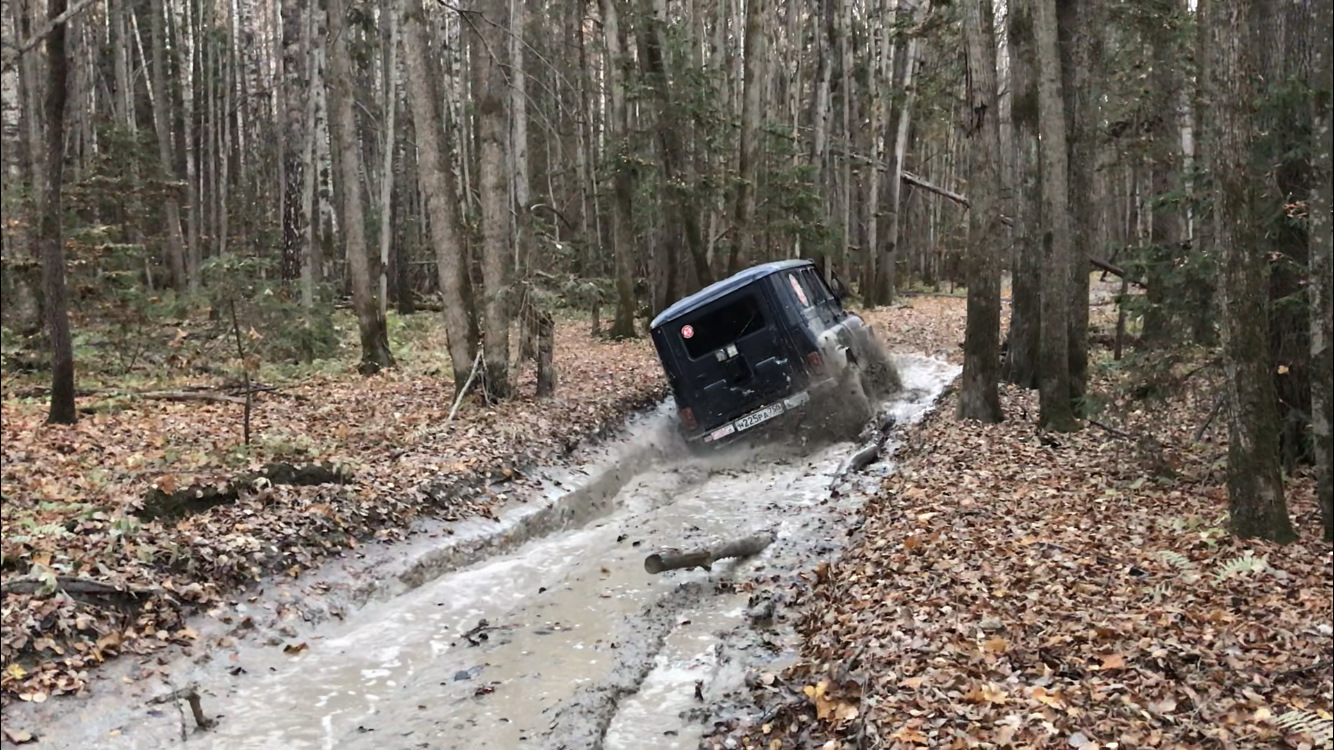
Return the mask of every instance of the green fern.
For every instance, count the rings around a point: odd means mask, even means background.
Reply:
[[[1299,710],[1292,710],[1274,718],[1273,723],[1278,727],[1288,733],[1299,733],[1309,736],[1312,740],[1315,747],[1329,750],[1334,747],[1334,719],[1326,719],[1315,714]]]
[[[1192,572],[1197,569],[1193,561],[1181,554],[1171,550],[1162,550],[1159,554],[1161,558],[1173,567],[1182,572]]]
[[[1159,603],[1171,593],[1173,587],[1168,583],[1164,582],[1156,585],[1149,590],[1148,595],[1155,604]]]
[[[1261,573],[1269,568],[1267,558],[1262,557],[1258,558],[1249,550],[1225,564],[1217,573],[1216,580],[1221,582],[1231,577],[1245,573]]]

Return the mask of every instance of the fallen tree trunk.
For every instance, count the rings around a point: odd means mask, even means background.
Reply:
[[[203,512],[219,505],[235,502],[243,490],[256,488],[264,480],[271,484],[303,486],[325,484],[346,484],[352,476],[342,468],[328,464],[295,465],[287,463],[269,463],[258,472],[243,474],[227,482],[194,485],[170,492],[155,487],[147,493],[143,507],[135,514],[144,521],[155,520],[174,521],[185,516]]]
[[[713,563],[721,559],[749,557],[758,553],[768,547],[775,539],[771,531],[759,534],[709,548],[687,552],[676,550],[669,550],[649,555],[644,562],[645,571],[654,575],[671,570],[697,567],[710,570]]]
[[[74,577],[58,576],[53,581],[25,578],[11,581],[0,585],[0,592],[30,594],[42,591],[54,585],[55,590],[75,595],[120,596],[145,596],[155,594],[156,590],[121,587],[93,580]]]

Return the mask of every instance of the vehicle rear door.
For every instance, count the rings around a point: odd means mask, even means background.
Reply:
[[[791,384],[789,350],[767,285],[756,282],[689,312],[663,326],[665,342],[679,351],[681,367],[681,391],[678,397],[689,401],[697,420],[704,426],[714,425],[745,413],[755,407],[787,394]]]

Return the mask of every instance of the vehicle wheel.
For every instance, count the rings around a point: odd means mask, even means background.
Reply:
[[[864,375],[860,366],[850,362],[843,374],[839,386],[831,396],[834,401],[830,410],[827,428],[832,438],[843,440],[856,440],[868,422],[874,417],[875,411],[871,398],[864,386]]]
[[[884,347],[869,328],[859,330],[855,343],[855,355],[860,366],[863,389],[870,399],[880,399],[894,395],[902,389],[902,383],[898,372]]]

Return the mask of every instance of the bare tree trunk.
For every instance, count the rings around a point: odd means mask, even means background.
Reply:
[[[379,313],[381,318],[386,318],[389,293],[390,249],[393,233],[392,210],[394,175],[394,154],[397,145],[396,130],[397,95],[397,61],[399,0],[385,0],[382,13],[388,17],[383,54],[384,103],[383,108],[383,163],[381,173],[379,244]]]
[[[664,55],[666,15],[665,0],[641,0],[641,13],[645,20],[643,31],[640,35],[641,61],[658,105],[657,132],[663,169],[663,189],[667,204],[683,229],[687,246],[700,284],[707,285],[713,281],[701,228],[698,205],[687,181],[688,168],[682,143],[683,124],[665,67]]]
[[[814,82],[814,94],[811,99],[810,121],[813,133],[809,161],[813,175],[814,192],[821,193],[827,181],[826,164],[828,157],[828,132],[830,112],[830,85],[833,61],[833,43],[836,37],[835,24],[835,0],[819,0],[820,13],[816,18],[815,44],[817,49],[817,66]],[[828,267],[827,259],[821,258],[825,274]]]
[[[1146,262],[1146,298],[1148,305],[1143,316],[1141,342],[1150,345],[1165,345],[1173,338],[1167,306],[1171,293],[1170,278],[1181,241],[1181,229],[1177,202],[1170,197],[1178,188],[1179,131],[1176,118],[1170,115],[1177,105],[1179,64],[1175,50],[1177,31],[1165,25],[1163,18],[1155,14],[1146,25],[1145,33],[1152,47],[1153,65],[1151,89],[1155,112],[1160,113],[1153,121],[1150,128],[1151,148],[1150,158],[1152,211]],[[1173,3],[1165,2],[1164,15],[1171,12]]]
[[[840,0],[840,9],[838,25],[838,43],[841,56],[839,90],[841,94],[841,134],[845,143],[845,151],[853,146],[852,126],[853,90],[855,86],[852,67],[853,60],[852,39],[852,0]],[[840,217],[841,221],[840,242],[836,263],[828,269],[832,279],[834,268],[851,278],[847,268],[849,249],[854,241],[852,223],[853,177],[850,156],[845,153],[842,158]]]
[[[911,121],[911,111],[915,96],[914,80],[921,41],[914,36],[906,46],[904,64],[901,76],[901,88],[904,92],[897,117],[886,122],[894,122],[893,154],[887,179],[888,195],[887,206],[888,222],[877,260],[876,299],[883,304],[892,303],[895,293],[895,267],[901,230],[902,176]],[[916,12],[919,19],[926,10],[925,6]]]
[[[1033,0],[1010,0],[1008,7],[1008,41],[1012,123],[1012,151],[1014,163],[1013,239],[1011,309],[1004,377],[1010,382],[1025,388],[1038,388],[1040,339],[1042,250],[1034,235],[1035,228],[1039,226],[1040,198],[1038,161],[1035,154],[1038,146],[1039,103],[1033,9]]]
[[[305,246],[309,216],[303,190],[306,185],[306,154],[309,144],[309,101],[314,98],[307,93],[312,82],[309,67],[309,10],[302,10],[314,4],[314,0],[287,0],[281,7],[281,54],[278,58],[280,68],[276,90],[281,99],[279,114],[282,118],[283,138],[280,145],[282,174],[281,204],[282,228],[281,277],[285,280],[302,279],[302,301],[307,306],[313,305],[313,295],[307,293],[307,277],[303,272],[304,260],[309,253]]]
[[[738,181],[734,209],[733,234],[728,260],[728,274],[735,273],[744,265],[752,261],[754,239],[751,226],[756,208],[756,182],[758,174],[758,153],[763,87],[762,77],[764,57],[763,0],[747,0],[745,21],[743,95],[738,170]]]
[[[409,88],[409,98],[418,152],[418,176],[436,260],[438,279],[444,306],[444,317],[455,387],[459,389],[466,380],[476,354],[477,327],[467,270],[466,255],[458,218],[460,202],[453,172],[448,166],[448,148],[442,125],[445,121],[437,108],[439,70],[428,59],[423,22],[424,11],[420,0],[407,0],[403,41]]]
[[[480,7],[484,18],[473,20],[473,58],[477,89],[474,93],[477,107],[478,153],[478,182],[481,205],[482,274],[485,287],[482,328],[485,366],[484,386],[487,397],[493,401],[506,399],[510,396],[509,366],[509,336],[512,257],[510,250],[510,196],[507,189],[505,147],[508,137],[504,66],[505,39],[504,30],[509,0],[491,0]]]
[[[168,175],[175,175],[175,160],[172,153],[170,88],[166,84],[165,59],[167,55],[164,0],[154,0],[151,10],[153,43],[152,81],[156,94],[153,100],[154,121],[158,143],[159,156],[163,172]],[[186,267],[184,243],[180,226],[179,203],[174,194],[169,192],[163,199],[164,219],[167,237],[166,256],[175,288],[179,291],[187,290],[190,285]]]
[[[1334,80],[1331,46],[1331,0],[1318,0],[1316,25],[1319,32],[1315,46],[1318,61],[1313,67],[1312,98],[1315,109],[1313,120],[1312,180],[1313,186],[1309,210],[1311,325],[1312,419],[1314,464],[1317,481],[1317,496],[1326,541],[1334,541],[1334,482],[1331,477],[1331,464],[1334,459],[1334,439],[1331,434],[1331,409],[1334,399],[1334,315],[1331,305],[1331,274],[1334,270],[1331,255],[1331,177],[1334,173],[1331,156],[1334,151],[1334,132],[1331,128],[1331,84]]]
[[[29,53],[19,58],[18,62],[23,101],[20,110],[23,116],[25,146],[27,151],[29,172],[35,212],[40,217],[44,211],[47,171],[45,162],[46,150],[43,119],[45,111],[43,92],[44,72],[44,61],[41,55]],[[38,19],[37,0],[20,0],[11,7],[20,36],[26,39],[32,37],[32,28]],[[40,256],[40,249],[35,253]]]
[[[358,144],[353,95],[353,74],[349,49],[348,8],[345,0],[328,0],[329,59],[331,79],[330,101],[332,130],[339,154],[339,177],[342,184],[342,226],[347,266],[362,349],[361,372],[368,375],[395,364],[388,345],[385,319],[381,316],[372,284],[370,259],[368,253],[362,193],[361,150]]]
[[[1069,377],[1072,406],[1081,411],[1085,393],[1088,367],[1089,269],[1087,261],[1097,232],[1097,210],[1099,203],[1094,192],[1097,161],[1097,139],[1102,67],[1102,4],[1097,0],[1059,0],[1057,13],[1062,65],[1062,95],[1065,99],[1069,192],[1068,204],[1071,218],[1071,245],[1065,254],[1070,276],[1067,303]]]
[[[633,236],[631,195],[633,184],[630,161],[632,157],[625,95],[626,51],[623,47],[624,35],[619,23],[615,0],[600,0],[601,4],[606,52],[605,67],[610,104],[608,138],[614,150],[612,158],[614,166],[613,231],[615,277],[617,304],[610,335],[614,338],[635,337],[633,277],[631,247]]]
[[[1044,211],[1042,241],[1043,253],[1040,337],[1040,422],[1048,429],[1063,431],[1077,429],[1071,398],[1069,359],[1069,296],[1072,242],[1069,206],[1066,125],[1063,106],[1056,0],[1035,0],[1034,20],[1039,73],[1039,126],[1041,141],[1042,187]]]
[[[305,100],[300,161],[301,174],[299,215],[300,281],[302,305],[309,309],[314,305],[314,289],[320,265],[316,233],[320,221],[317,212],[320,204],[317,195],[320,183],[316,160],[317,142],[320,133],[317,118],[319,92],[325,91],[325,84],[316,57],[316,18],[323,13],[314,0],[306,0],[307,5],[302,27],[302,58],[306,73]]]
[[[55,22],[66,9],[66,0],[48,0],[47,15],[54,25],[46,39],[45,153],[44,164],[46,171],[38,233],[43,275],[44,310],[52,349],[52,381],[48,423],[73,424],[78,420],[75,405],[75,373],[66,297],[64,245],[62,235],[62,199],[65,146],[65,119],[69,69],[66,45],[67,21]]]
[[[870,58],[870,112],[867,130],[871,145],[870,155],[874,162],[883,163],[889,141],[882,130],[888,106],[886,87],[893,84],[893,61],[896,44],[889,38],[897,17],[897,0],[879,0],[879,13],[884,22],[872,32]],[[882,238],[879,220],[881,209],[881,186],[887,179],[873,168],[868,183],[866,226],[867,239],[860,290],[866,307],[873,307],[880,302],[877,286],[879,253]]]
[[[200,202],[198,149],[195,142],[195,116],[194,97],[196,50],[195,17],[191,10],[191,3],[182,3],[180,43],[183,51],[179,65],[178,77],[182,100],[183,146],[186,177],[187,209],[186,265],[189,293],[194,294],[199,291],[202,259],[200,241],[200,225],[202,214]]]
[[[1000,220],[1000,178],[996,160],[1000,155],[999,110],[997,106],[996,63],[992,0],[964,0],[964,29],[967,54],[968,136],[975,140],[970,149],[970,197],[967,272],[967,316],[964,351],[965,357],[959,404],[959,417],[989,423],[999,422],[1003,418],[998,393],[999,368],[1000,270],[995,251],[1005,242],[1005,232]]]
[[[1232,533],[1240,537],[1257,537],[1285,543],[1295,538],[1286,507],[1280,466],[1278,413],[1268,353],[1267,264],[1262,218],[1255,210],[1254,192],[1264,189],[1265,179],[1256,168],[1254,158],[1258,138],[1253,117],[1254,103],[1262,98],[1260,52],[1266,45],[1263,0],[1209,0],[1207,11],[1209,64],[1205,80],[1212,96],[1214,122],[1206,154],[1212,156],[1214,240],[1219,258],[1223,352],[1229,420],[1228,486]]]
[[[126,21],[128,11],[123,0],[110,0],[108,11],[110,25],[114,31],[112,47],[113,71],[116,90],[113,100],[113,109],[119,125],[124,128],[129,142],[137,142],[138,138],[133,80],[130,68],[130,54],[134,47]],[[134,153],[126,166],[128,186],[123,220],[126,241],[132,244],[139,244],[143,241],[140,223],[143,217],[143,207],[138,194],[141,186],[138,154]]]
[[[528,146],[528,99],[526,81],[528,74],[525,65],[524,37],[526,25],[526,0],[509,0],[511,24],[508,34],[510,65],[510,146],[509,153],[511,165],[510,177],[513,200],[513,225],[514,269],[519,278],[526,278],[528,273],[530,198],[530,176]]]

